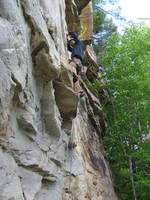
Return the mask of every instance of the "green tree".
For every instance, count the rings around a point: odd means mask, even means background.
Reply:
[[[101,57],[102,52],[104,49],[105,48],[107,39],[111,36],[112,33],[116,32],[117,28],[113,21],[113,18],[118,18],[121,16],[119,15],[120,11],[118,10],[113,10],[107,11],[104,9],[102,7],[107,4],[113,4],[117,2],[117,0],[93,0],[93,16],[94,32],[93,39],[94,49],[97,55],[97,57]]]
[[[105,87],[107,87],[110,95],[111,102],[105,103],[103,110],[107,113],[108,122],[109,126],[105,138],[105,142],[109,159],[114,173],[117,192],[122,200],[150,200],[150,28],[139,25],[134,25],[128,29],[127,28],[123,36],[116,33],[109,39],[104,53],[102,62],[105,67]]]

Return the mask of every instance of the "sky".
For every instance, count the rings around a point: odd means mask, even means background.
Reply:
[[[150,0],[118,0],[118,3],[114,4],[116,5],[109,4],[107,3],[104,7],[107,11],[115,9],[119,6],[121,7],[121,16],[125,18],[128,23],[128,21],[139,22],[144,22],[145,24],[150,26],[150,20],[143,20],[138,18],[150,18]],[[124,30],[124,27],[126,27],[127,23],[123,22],[125,21],[120,21],[118,20],[114,17],[112,17],[112,18],[114,22],[117,26],[120,33]]]
[[[128,19],[126,20],[131,20],[135,22],[140,21],[138,18],[150,18],[150,0],[119,0],[119,5],[121,6],[122,10],[122,15],[126,17]],[[150,20],[146,20],[144,21],[148,24],[150,24]]]

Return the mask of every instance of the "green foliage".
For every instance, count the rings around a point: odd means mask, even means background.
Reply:
[[[83,34],[87,33],[87,27],[82,25],[81,28],[80,32],[80,36],[85,35]]]
[[[99,33],[97,32],[103,31],[103,25],[105,20],[106,14],[102,12],[96,11],[93,13],[93,19],[94,29],[94,33]]]
[[[107,45],[103,57],[102,63],[105,67],[106,76],[105,78],[106,82],[105,86],[109,92],[111,100],[111,105],[104,105],[104,109],[107,113],[108,122],[109,126],[105,138],[105,142],[109,159],[114,173],[116,185],[116,189],[121,199],[122,200],[128,200],[135,199],[135,195],[138,200],[150,200],[150,28],[139,25],[132,25],[122,36],[117,33],[114,33],[107,43]],[[96,82],[94,86],[96,90],[101,89],[102,85]]]
[[[99,93],[103,88],[104,90],[105,85],[101,82],[101,79],[97,79],[94,83],[90,83],[88,86],[89,89],[93,92]]]
[[[106,42],[109,36],[114,32],[116,32],[117,28],[115,24],[113,22],[112,17],[114,14],[114,17],[119,16],[118,10],[117,13],[112,10],[113,11],[109,11],[109,12],[103,9],[102,6],[108,3],[110,4],[110,3],[112,4],[116,2],[116,0],[93,0],[93,15],[94,33],[94,37],[93,35],[94,40],[93,41],[94,49],[97,55],[97,57],[101,57],[101,54],[104,49],[106,45]]]

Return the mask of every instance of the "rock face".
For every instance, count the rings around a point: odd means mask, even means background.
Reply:
[[[78,5],[71,1],[59,0],[1,0],[0,3],[0,200],[82,200],[86,199],[91,200],[116,200],[117,198],[114,192],[110,172],[107,161],[105,159],[102,145],[100,141],[102,132],[96,113],[101,112],[101,107],[99,102],[96,98],[87,88],[85,83],[81,78],[80,83],[86,94],[81,98],[74,91],[73,86],[71,66],[68,62],[68,52],[66,48],[66,37],[67,30],[71,27],[68,23],[72,20],[78,24],[81,20],[75,20],[78,10]],[[65,16],[69,16],[69,12],[71,12],[71,17],[68,21]],[[87,5],[85,1],[80,9]]]
[[[82,36],[83,40],[87,41],[91,41],[92,40],[93,28],[93,17],[92,6],[92,2],[90,2],[81,10],[80,19],[81,27],[83,27],[83,31],[84,29]]]

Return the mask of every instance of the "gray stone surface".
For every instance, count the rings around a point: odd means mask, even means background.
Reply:
[[[0,0],[0,200],[58,200],[77,199],[82,200],[86,199],[93,200],[117,200],[113,190],[113,186],[108,166],[104,158],[98,134],[100,127],[94,116],[95,110],[101,109],[98,100],[88,90],[85,84],[82,83],[85,94],[84,98],[80,99],[73,89],[72,74],[72,69],[68,62],[68,53],[66,47],[66,40],[67,26],[65,16],[69,14],[71,8],[78,8],[70,0],[69,9],[64,0]],[[69,148],[70,141],[78,145],[74,148]],[[96,183],[92,184],[96,176]],[[92,123],[96,123],[96,128]]]
[[[11,199],[20,200],[24,200],[23,196],[23,192],[22,189],[18,172],[18,168],[16,163],[12,156],[7,153],[1,149],[0,150],[0,199],[10,200]]]

